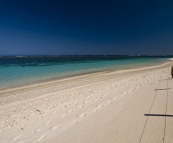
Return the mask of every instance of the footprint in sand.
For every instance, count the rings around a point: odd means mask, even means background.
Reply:
[[[95,112],[98,110],[98,109],[97,108],[92,111]]]
[[[99,108],[103,106],[103,104],[101,104],[96,107],[100,107]]]
[[[111,100],[114,101],[117,99],[117,98],[116,97]]]
[[[62,118],[67,117],[64,115],[62,116],[60,117]]]
[[[123,92],[122,96],[126,96],[128,94],[124,93]]]
[[[69,113],[73,112],[73,110],[68,110],[70,111],[66,111]]]
[[[78,123],[78,120],[75,120],[71,122],[68,124],[73,124]]]
[[[39,141],[40,141],[46,138],[46,135],[43,135],[36,140]]]
[[[16,136],[13,140],[14,142],[18,139],[22,137],[22,135],[20,135]]]
[[[55,126],[51,129],[54,130],[55,130],[59,128],[59,126]]]
[[[79,109],[84,107],[83,106],[82,104],[82,106],[78,106]]]
[[[143,85],[139,85],[137,86],[135,87],[138,88],[139,88]]]
[[[44,124],[47,125],[51,123],[51,121],[48,121]]]
[[[105,103],[108,104],[112,102],[111,100],[110,100]]]
[[[86,114],[84,113],[82,114],[78,115],[82,118],[86,116]]]
[[[40,128],[34,131],[32,131],[32,133],[36,133],[40,131],[42,129]]]

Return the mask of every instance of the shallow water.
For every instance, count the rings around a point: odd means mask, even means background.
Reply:
[[[0,60],[0,89],[26,84],[30,83],[37,82],[44,80],[48,80],[56,78],[58,78],[66,76],[70,76],[78,74],[83,74],[93,72],[108,70],[117,70],[135,68],[146,66],[156,65],[164,62],[169,59],[168,58],[154,57],[137,57],[115,56],[78,56],[72,57],[74,56],[71,56],[67,57],[1,57]]]

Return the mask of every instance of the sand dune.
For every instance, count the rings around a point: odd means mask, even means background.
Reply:
[[[42,83],[38,84],[19,87],[11,89],[7,89],[0,91],[0,142],[5,143],[45,142],[56,143],[107,143],[146,143],[173,142],[173,138],[172,134],[173,130],[173,126],[172,117],[164,116],[164,114],[173,115],[173,99],[171,95],[173,94],[173,81],[170,75],[170,67],[173,63],[169,62],[159,66],[118,72],[114,71],[92,74]],[[163,116],[156,116],[162,114]]]

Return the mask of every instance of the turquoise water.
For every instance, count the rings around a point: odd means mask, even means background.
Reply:
[[[33,57],[13,58],[6,57],[4,58],[0,58],[0,89],[26,84],[37,82],[44,80],[48,80],[61,77],[87,73],[114,69],[117,70],[134,68],[159,64],[164,62],[169,58],[151,57],[97,57],[43,57],[35,58],[37,57],[31,58]]]

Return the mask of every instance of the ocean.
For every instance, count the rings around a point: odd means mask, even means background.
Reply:
[[[46,80],[52,80],[57,78],[61,78],[69,76],[72,76],[80,74],[92,73],[97,72],[111,70],[120,70],[136,68],[147,66],[157,65],[165,62],[170,57],[160,57],[138,56],[55,56],[57,57],[51,56],[33,56],[35,57],[27,56],[23,57],[23,56],[19,57],[15,56],[17,57],[0,57],[0,90],[7,88],[19,86],[27,84],[35,83],[40,82]]]

